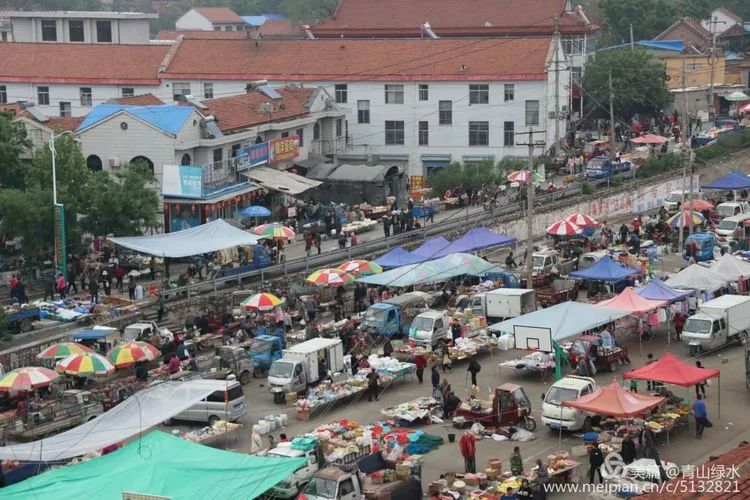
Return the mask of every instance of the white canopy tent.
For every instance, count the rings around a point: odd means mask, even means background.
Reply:
[[[669,277],[665,282],[670,287],[679,289],[705,291],[709,292],[717,290],[727,285],[727,280],[715,271],[696,263],[689,266],[678,273]]]
[[[160,257],[180,258],[209,253],[238,246],[253,245],[257,243],[261,237],[235,227],[220,218],[205,224],[177,232],[146,236],[124,237],[112,237],[108,239],[117,245],[139,252]]]
[[[89,452],[99,450],[143,432],[171,418],[201,401],[216,390],[223,390],[226,386],[226,381],[197,379],[183,382],[165,382],[143,390],[130,397],[120,404],[96,418],[70,430],[41,440],[28,443],[0,447],[0,459],[5,460],[32,461],[57,461],[83,455]]]
[[[750,264],[742,259],[728,253],[720,258],[711,268],[722,277],[728,280],[736,280],[742,277],[750,277]]]

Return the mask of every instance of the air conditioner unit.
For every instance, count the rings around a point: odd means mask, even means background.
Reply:
[[[109,163],[109,167],[113,169],[119,168],[121,166],[121,162],[119,158],[109,158],[108,163]]]

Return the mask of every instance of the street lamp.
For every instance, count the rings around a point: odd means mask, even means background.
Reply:
[[[50,134],[50,140],[48,146],[50,150],[51,154],[53,189],[53,206],[55,214],[55,232],[54,255],[54,266],[57,271],[61,272],[67,281],[67,258],[65,228],[65,218],[64,205],[58,203],[57,197],[56,174],[56,157],[55,140],[64,135],[72,135],[72,131],[66,131],[56,135],[53,130]]]

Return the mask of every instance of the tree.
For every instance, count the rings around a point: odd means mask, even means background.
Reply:
[[[674,0],[600,0],[599,4],[604,18],[604,23],[613,43],[624,43],[630,40],[630,27],[632,26],[634,40],[648,40],[652,39],[671,25],[677,18],[677,9]]]
[[[114,180],[106,172],[97,172],[94,176],[90,191],[90,208],[81,222],[84,229],[89,232],[96,235],[106,235],[125,236],[141,234],[146,229],[157,227],[156,211],[158,207],[158,198],[155,191],[148,185],[156,179],[146,166],[139,164],[131,164]]]
[[[296,21],[317,22],[321,21],[331,16],[338,6],[339,0],[286,0],[285,5],[285,10],[288,17]]]
[[[32,266],[46,257],[50,257],[53,246],[54,236],[54,215],[51,190],[45,190],[34,187],[25,190],[13,189],[0,190],[0,232],[15,238],[19,236],[22,240],[21,251],[27,266]]]
[[[26,169],[21,156],[32,145],[27,137],[26,131],[21,123],[13,121],[11,116],[4,113],[0,113],[0,187],[9,188],[16,188],[23,187],[25,183],[25,175]]]
[[[609,99],[609,72],[611,71],[614,96],[614,111],[617,116],[628,118],[634,113],[662,109],[672,100],[665,84],[665,69],[662,63],[653,58],[646,50],[640,49],[633,50],[624,49],[598,53],[596,59],[587,64],[582,87],[587,98],[583,100],[591,110],[597,108],[601,111],[608,111]]]

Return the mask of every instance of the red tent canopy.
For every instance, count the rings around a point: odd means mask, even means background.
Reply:
[[[610,299],[596,303],[597,306],[607,307],[627,312],[631,314],[638,314],[645,313],[666,305],[668,301],[647,299],[642,297],[631,287],[626,287],[620,294]]]
[[[626,372],[622,377],[626,379],[649,380],[686,387],[688,387],[711,378],[719,376],[721,370],[715,369],[699,368],[695,366],[688,364],[669,353],[665,353],[660,359],[652,363],[641,368]]]
[[[669,142],[668,138],[652,134],[646,134],[632,139],[631,142],[637,144],[661,144]]]
[[[642,415],[650,409],[664,402],[666,398],[659,396],[653,396],[626,391],[614,380],[610,385],[600,387],[590,394],[581,397],[575,400],[562,402],[563,406],[573,407],[583,411],[603,415],[623,418],[628,417],[634,417]]]

